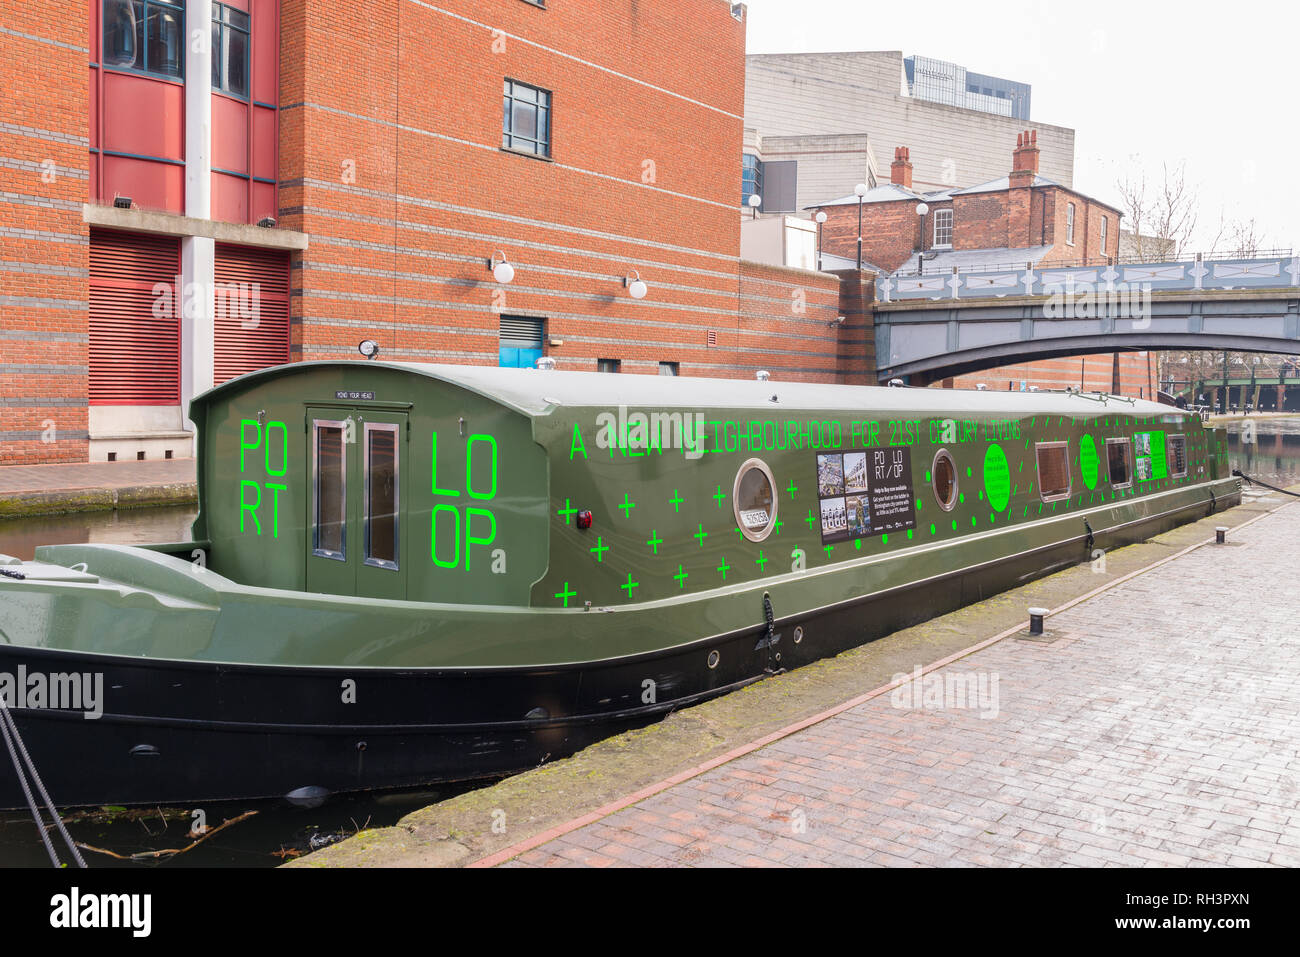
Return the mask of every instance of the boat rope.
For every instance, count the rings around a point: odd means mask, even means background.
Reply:
[[[0,575],[17,580],[26,580],[25,574],[21,572],[5,568],[0,568]]]
[[[1095,544],[1095,537],[1094,532],[1088,520],[1085,517],[1084,523],[1087,534],[1085,545],[1090,554]]]
[[[48,793],[27,750],[3,695],[0,695],[0,734],[3,738],[28,806],[53,866],[59,869],[63,866],[50,840],[46,825],[34,799],[24,766],[29,771],[34,784],[78,867],[83,868],[87,867],[75,843],[71,838]]]
[[[777,640],[774,630],[774,622],[775,618],[772,603],[769,594],[763,593],[763,604],[766,632],[762,644],[766,650],[765,673],[774,673],[772,666],[772,648]]]
[[[1237,468],[1232,471],[1233,476],[1238,477],[1253,485],[1258,485],[1276,492],[1293,497],[1300,498],[1300,494],[1277,487],[1246,475]]]

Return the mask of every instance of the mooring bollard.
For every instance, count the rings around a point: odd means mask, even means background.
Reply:
[[[1216,527],[1216,544],[1226,544],[1226,534],[1229,528],[1222,526]]]
[[[1038,607],[1029,607],[1030,623],[1029,634],[1035,636],[1042,635],[1044,631],[1044,619],[1049,613],[1049,609]]]

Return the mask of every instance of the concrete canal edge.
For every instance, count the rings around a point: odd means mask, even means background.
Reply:
[[[124,509],[193,505],[198,502],[198,489],[196,481],[164,484],[127,486],[112,488],[71,488],[44,490],[25,490],[0,493],[0,519]]]
[[[890,690],[897,676],[940,666],[1022,631],[1031,605],[1058,611],[1214,541],[1216,525],[1234,529],[1259,519],[1291,502],[1277,495],[1214,514],[1145,542],[1106,553],[1104,571],[1084,563],[829,659],[760,682],[726,696],[675,713],[649,727],[610,738],[569,757],[408,814],[394,826],[369,830],[283,866],[290,867],[378,867],[491,865],[604,816]]]

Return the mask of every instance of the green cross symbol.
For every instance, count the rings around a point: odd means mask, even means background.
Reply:
[[[680,509],[680,505],[685,501],[680,496],[678,490],[674,489],[674,496],[669,501],[669,503],[674,505],[675,513],[679,513]]]
[[[725,557],[723,557],[721,565],[716,568],[722,575],[724,582],[727,577],[727,573],[732,567],[726,564]]]
[[[777,519],[774,524],[774,534],[779,535],[781,527],[783,523],[780,519]]]
[[[625,517],[630,517],[630,510],[636,507],[636,503],[630,501],[629,493],[625,493],[625,502],[616,507],[625,511]]]
[[[641,583],[637,583],[632,580],[632,577],[629,572],[627,583],[620,586],[620,588],[627,591],[631,598],[634,589]]]
[[[828,545],[823,547],[829,556],[829,554],[833,553],[834,545]]]
[[[735,526],[735,530],[739,536],[740,534],[743,538],[743,533],[739,526]]]
[[[683,566],[679,563],[678,573],[672,577],[679,582],[679,588],[684,588],[685,581],[689,576],[689,574],[684,572]]]
[[[696,537],[699,541],[700,547],[703,547],[704,543],[704,539],[708,537],[708,533],[703,531],[702,523],[697,524],[697,533],[692,537]]]
[[[791,498],[793,499],[798,490],[798,489],[792,478],[790,485],[787,490],[790,494]]]
[[[604,546],[602,538],[598,535],[598,542],[596,547],[589,549],[589,551],[596,553],[596,559],[599,563],[603,563],[603,556],[605,552],[609,550],[609,546]]]
[[[810,507],[806,520],[810,528],[810,529],[814,527],[815,519],[813,512]]]
[[[762,550],[760,549],[759,557],[754,562],[760,567],[760,571],[765,571],[765,565],[769,560],[764,555]]]
[[[663,540],[658,538],[657,534],[657,530],[652,530],[652,538],[645,543],[652,548],[654,554],[657,555],[657,545],[663,543]]]
[[[566,580],[563,587],[563,591],[559,593],[555,593],[554,597],[562,599],[564,603],[564,607],[567,608],[569,598],[575,597],[577,593],[569,590],[570,586]]]
[[[726,497],[726,493],[723,492],[722,487],[718,484],[716,494],[713,496],[717,502],[718,507],[721,508],[722,504]]]
[[[566,498],[565,504],[565,508],[558,510],[557,514],[564,517],[566,526],[572,523],[570,521],[570,516],[576,513],[578,510],[571,507],[570,500]]]

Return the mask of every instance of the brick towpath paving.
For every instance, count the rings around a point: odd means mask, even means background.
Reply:
[[[92,463],[21,466],[0,466],[0,516],[38,514],[186,503],[197,499],[196,461],[192,458],[138,462]]]
[[[922,677],[920,686],[885,694],[534,848],[505,866],[624,865],[992,865],[1300,865],[1300,617],[1300,507],[1292,504],[1234,533],[1229,546],[1207,546],[1129,580],[1048,620],[1050,644],[1009,638]],[[936,689],[936,677],[952,688],[946,699]],[[959,682],[969,692],[963,708],[957,694]]]

